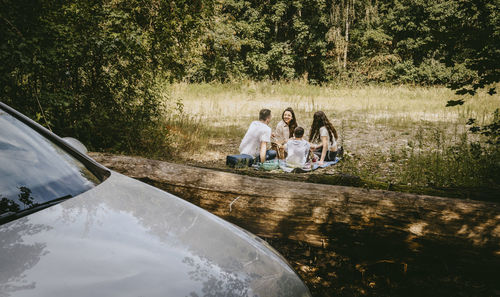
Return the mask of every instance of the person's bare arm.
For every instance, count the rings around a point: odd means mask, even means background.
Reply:
[[[260,158],[261,162],[265,162],[266,160],[265,156],[266,158],[267,143],[263,141],[261,141],[260,144]]]

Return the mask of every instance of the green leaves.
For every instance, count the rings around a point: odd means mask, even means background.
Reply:
[[[78,137],[92,149],[131,150],[140,143],[131,138],[142,129],[151,129],[158,117],[159,97],[152,86],[160,80],[204,81],[306,79],[313,83],[344,79],[348,81],[386,81],[399,83],[448,85],[460,94],[474,94],[478,89],[487,88],[490,95],[497,93],[493,84],[499,80],[500,11],[497,2],[485,0],[356,0],[248,1],[226,0],[129,0],[75,0],[67,1],[45,0],[5,0],[0,3],[0,99],[27,114],[40,120],[39,100],[48,122],[57,133]],[[449,106],[460,104],[460,100],[450,100]]]
[[[162,19],[159,25],[147,9],[134,10],[136,3],[125,1],[82,1],[68,3],[57,1],[5,1],[1,3],[2,18],[7,18],[12,28],[0,27],[0,56],[2,60],[0,79],[4,88],[0,99],[44,124],[44,114],[56,134],[77,137],[90,148],[96,150],[108,149],[131,152],[139,149],[144,142],[134,138],[141,132],[157,124],[160,102],[150,90],[159,64],[151,61],[168,61],[167,55],[172,53],[159,50],[153,38],[159,38],[151,28],[157,26],[162,28],[162,33],[169,32],[171,38],[176,38],[177,20],[174,27],[163,27],[170,19]],[[156,1],[140,2],[152,6]],[[182,11],[191,9],[186,3]],[[188,20],[182,25],[191,24],[193,20]],[[37,98],[40,102],[41,110],[37,102]]]

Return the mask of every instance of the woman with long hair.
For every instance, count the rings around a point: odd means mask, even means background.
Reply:
[[[317,111],[314,115],[313,122],[310,129],[309,140],[312,144],[311,149],[319,158],[319,165],[323,165],[325,161],[332,161],[336,159],[337,153],[337,142],[338,136],[337,132],[334,127],[330,122],[323,111]]]
[[[288,107],[283,111],[282,116],[282,120],[277,124],[276,128],[275,133],[273,133],[276,143],[280,145],[286,143],[289,139],[293,137],[293,133],[296,127],[298,126],[294,112],[292,108]]]
[[[293,138],[293,133],[295,129],[298,125],[296,119],[295,114],[292,108],[288,107],[283,111],[282,116],[282,120],[277,124],[275,132],[272,135],[274,140],[272,144],[272,148],[278,152],[278,159],[284,159],[287,155],[284,150],[284,146],[290,138]]]

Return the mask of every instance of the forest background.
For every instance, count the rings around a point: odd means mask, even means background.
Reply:
[[[383,98],[413,92],[409,97],[425,98],[434,102],[430,107],[467,104],[467,110],[488,107],[480,112],[464,112],[458,120],[461,127],[450,142],[443,141],[451,127],[421,125],[417,130],[410,121],[403,131],[414,140],[403,148],[389,146],[386,153],[366,163],[348,154],[339,169],[346,173],[384,182],[388,189],[393,183],[407,185],[409,180],[422,187],[485,187],[498,190],[500,171],[498,98],[496,94],[500,65],[500,6],[498,0],[309,0],[293,1],[277,0],[255,1],[217,0],[172,1],[142,0],[123,1],[117,0],[0,0],[0,99],[60,135],[76,137],[91,150],[140,155],[162,159],[175,159],[196,146],[195,138],[226,135],[235,139],[242,136],[241,128],[229,126],[221,130],[205,125],[207,121],[188,114],[187,107],[214,103],[215,97],[244,95],[254,101],[256,92],[263,98],[280,89],[284,98],[299,94],[315,109],[314,94],[334,90],[343,90],[347,93],[368,89],[376,93],[363,95]],[[373,175],[373,169],[387,161],[397,162],[396,168],[410,169],[402,180],[400,171],[388,168],[389,174]],[[411,105],[405,96],[400,101],[389,104]],[[328,94],[317,100],[328,106]],[[301,115],[310,116],[311,108],[304,108]],[[354,95],[348,98],[352,103],[362,99]],[[188,139],[178,136],[187,134],[194,136]],[[188,90],[179,96],[179,89]],[[455,91],[443,91],[444,86]]]

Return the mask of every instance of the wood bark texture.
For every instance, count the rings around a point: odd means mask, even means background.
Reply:
[[[121,156],[92,153],[92,157],[102,164],[115,171],[147,182],[168,191],[248,230],[262,237],[283,238],[306,242],[315,246],[326,246],[346,240],[350,242],[363,242],[371,240],[383,245],[384,240],[399,242],[403,248],[417,251],[430,243],[440,245],[477,248],[500,257],[500,206],[495,203],[428,196],[351,187],[318,184],[259,178],[136,157]]]

